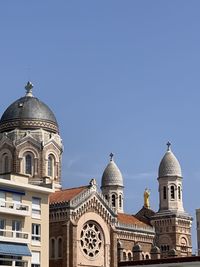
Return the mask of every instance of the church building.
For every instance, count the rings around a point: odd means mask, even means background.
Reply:
[[[12,103],[4,112],[0,121],[0,266],[49,267],[117,267],[119,262],[155,259],[179,256],[190,256],[192,251],[191,242],[191,226],[192,218],[184,211],[183,204],[182,173],[180,165],[172,151],[169,142],[167,150],[160,164],[158,174],[159,202],[159,210],[156,212],[150,209],[148,188],[144,193],[144,202],[141,209],[135,215],[125,213],[124,208],[124,203],[126,199],[124,192],[124,178],[115,161],[112,153],[102,174],[101,187],[98,188],[96,180],[88,176],[88,184],[73,188],[62,188],[61,173],[61,161],[63,146],[59,132],[59,127],[55,116],[48,106],[32,95],[32,85],[29,81],[26,86],[26,95]]]
[[[192,252],[191,239],[191,228],[192,218],[184,211],[183,204],[182,176],[180,164],[171,150],[171,144],[168,143],[166,152],[160,163],[158,172],[159,202],[159,210],[156,212],[150,209],[149,200],[149,191],[146,189],[144,193],[144,204],[141,210],[136,215],[124,213],[124,201],[125,201],[123,176],[113,158],[113,153],[110,154],[110,159],[102,175],[101,184],[101,191],[97,187],[95,179],[91,180],[88,185],[75,188],[62,189],[50,195],[50,267],[63,266],[72,267],[83,266],[87,267],[92,266],[117,267],[119,262],[125,261],[155,259],[180,256],[191,256]]]

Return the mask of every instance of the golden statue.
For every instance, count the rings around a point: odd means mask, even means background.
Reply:
[[[150,194],[150,190],[146,188],[144,192],[144,207],[148,209],[150,208],[149,198]]]

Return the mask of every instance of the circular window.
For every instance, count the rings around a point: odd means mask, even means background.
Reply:
[[[102,233],[100,227],[93,222],[87,222],[83,227],[83,228],[81,231],[80,242],[82,250],[87,257],[88,255],[91,259],[92,258],[98,255],[102,246],[103,242],[103,238]]]

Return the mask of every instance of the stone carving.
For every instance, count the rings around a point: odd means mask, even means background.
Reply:
[[[98,255],[102,247],[103,243],[103,238],[102,233],[99,226],[93,222],[91,221],[92,222],[87,222],[83,227],[82,231],[81,232],[80,241],[81,247],[85,255],[91,258],[93,258]]]

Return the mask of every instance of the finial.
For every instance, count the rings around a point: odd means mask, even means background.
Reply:
[[[109,156],[110,156],[110,161],[113,161],[114,154],[111,152]]]
[[[26,91],[26,96],[32,97],[33,96],[32,92],[33,84],[29,81],[28,81],[25,87],[25,88],[27,92]]]
[[[168,141],[166,145],[167,145],[167,151],[170,151],[171,150],[170,146],[171,148],[171,143]]]

